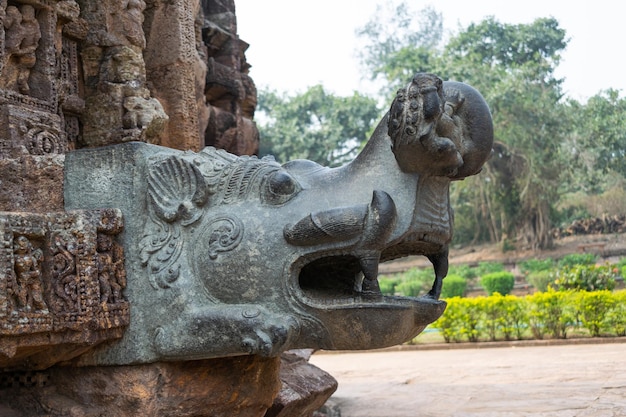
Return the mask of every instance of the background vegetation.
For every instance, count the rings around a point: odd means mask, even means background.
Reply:
[[[494,155],[479,175],[454,184],[452,188],[452,203],[455,210],[455,244],[499,242],[505,250],[515,241],[535,250],[552,247],[553,228],[587,216],[623,214],[626,200],[626,99],[616,90],[601,91],[584,103],[564,96],[561,79],[556,78],[555,71],[569,39],[554,18],[540,18],[529,24],[506,25],[490,17],[448,35],[443,33],[443,18],[433,7],[415,11],[405,2],[394,1],[386,3],[387,14],[381,10],[357,32],[365,44],[360,57],[364,73],[383,86],[377,96],[371,97],[356,92],[350,97],[338,97],[325,91],[322,85],[291,95],[273,91],[260,91],[257,118],[261,136],[261,154],[274,154],[280,162],[298,158],[306,158],[327,166],[338,166],[352,159],[367,139],[391,102],[395,90],[409,82],[416,72],[432,72],[443,78],[465,82],[477,88],[485,97],[491,108],[495,129]],[[535,280],[545,279],[541,273],[537,272]]]
[[[507,271],[502,263],[483,262],[475,266],[451,266],[449,276],[443,280],[442,298],[446,299],[447,307],[443,315],[431,325],[431,331],[418,336],[417,341],[432,338],[432,330],[437,330],[436,338],[449,342],[467,342],[578,337],[626,336],[626,291],[623,286],[626,275],[626,256],[614,264],[602,263],[595,254],[568,254],[557,261],[548,258],[540,260],[534,259],[520,262],[513,271]],[[434,275],[431,268],[414,268],[406,272],[378,278],[385,295],[415,296],[424,295],[430,287]],[[517,274],[522,284],[530,283],[535,287],[531,295],[512,295]],[[475,295],[479,290],[479,296],[466,297],[470,288]],[[533,280],[534,274],[541,274],[542,280],[538,281]]]
[[[613,292],[606,290],[590,292],[569,290],[565,291],[550,290],[543,292],[537,292],[531,295],[521,296],[495,294],[471,298],[454,297],[447,300],[448,304],[446,311],[432,326],[438,329],[445,342],[467,342],[534,339],[563,339],[574,336],[579,337],[626,336],[626,289]]]

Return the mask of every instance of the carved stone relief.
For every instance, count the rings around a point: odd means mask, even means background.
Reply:
[[[28,146],[23,133],[9,130],[10,120],[0,132],[0,157],[13,158],[35,152],[40,155],[46,152],[61,153],[84,146],[97,146],[137,140],[183,149],[199,150],[205,145],[217,146],[236,154],[255,154],[258,150],[258,131],[252,119],[256,102],[256,88],[247,73],[249,68],[244,53],[248,45],[237,37],[234,2],[199,1],[182,1],[174,5],[158,0],[109,0],[100,2],[65,0],[5,0],[0,3],[0,111],[6,115],[15,113],[4,109],[8,104],[44,113],[50,131],[43,136],[54,138],[54,147],[48,138],[45,145]],[[172,117],[172,129],[167,127]]]
[[[89,346],[106,339],[119,337],[129,321],[129,306],[123,291],[126,286],[123,249],[115,239],[122,229],[121,216],[117,210],[99,210],[90,212],[80,211],[48,214],[0,213],[0,238],[2,243],[0,264],[0,368],[27,367],[33,369],[43,368],[77,355],[81,351],[70,353],[77,346]]]
[[[37,60],[36,53],[42,35],[40,25],[35,16],[35,9],[32,5],[24,4],[19,7],[12,5],[7,6],[4,19],[5,39],[5,51],[3,70],[2,87],[8,89],[27,95],[30,95],[30,80],[31,71],[34,67]]]
[[[256,89],[253,82],[247,74],[249,68],[244,53],[249,45],[238,38],[234,2],[230,1],[225,2],[210,0],[180,2],[173,5],[163,0],[147,0],[145,26],[147,42],[145,53],[147,75],[153,95],[160,100],[171,121],[168,133],[162,137],[160,142],[151,142],[178,149],[199,151],[204,146],[214,146],[238,155],[255,154],[258,150],[258,131],[252,119],[256,105]]]
[[[81,16],[87,23],[89,31],[82,45],[81,57],[85,83],[85,106],[83,114],[83,146],[99,146],[135,140],[153,142],[158,142],[168,118],[158,100],[152,96],[146,83],[146,70],[143,54],[146,43],[143,28],[145,2],[141,0],[109,0],[96,2],[80,0]]]
[[[63,153],[74,148],[80,137],[78,117],[82,111],[82,101],[78,93],[79,76],[76,43],[84,33],[76,28],[81,26],[77,2],[70,0],[37,0],[25,2],[13,0],[0,1],[2,23],[0,27],[1,46],[0,51],[0,113],[5,122],[0,130],[0,138],[3,143],[0,153],[0,158],[14,158],[26,155],[39,155]]]

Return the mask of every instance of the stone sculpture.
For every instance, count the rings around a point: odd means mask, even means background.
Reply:
[[[0,368],[4,370],[42,370],[62,361],[72,359],[95,344],[121,337],[129,321],[129,303],[123,294],[125,284],[123,248],[113,239],[123,230],[121,213],[114,209],[85,211],[55,212],[45,214],[0,212],[0,322]],[[103,290],[104,279],[109,287],[109,293]]]
[[[449,183],[477,173],[491,153],[493,134],[490,110],[478,92],[466,84],[442,81],[432,74],[418,74],[398,95],[363,151],[352,163],[333,170],[302,159],[280,165],[269,158],[239,157],[209,147],[198,153],[179,151],[138,142],[72,152],[66,158],[65,199],[67,209],[119,208],[126,218],[121,240],[126,251],[126,294],[133,308],[130,325],[121,341],[93,350],[79,358],[77,364],[96,365],[148,363],[163,360],[186,360],[249,354],[272,356],[291,348],[368,349],[393,345],[412,338],[443,313],[445,302],[438,300],[442,281],[447,273],[447,246],[452,236],[452,215],[448,193]],[[433,263],[435,275],[432,291],[420,298],[382,296],[377,279],[379,262],[411,254],[426,255]]]
[[[13,5],[6,8],[6,15],[4,19],[5,34],[6,38],[5,45],[7,55],[6,60],[10,65],[5,65],[5,68],[12,68],[13,70],[6,70],[4,75],[9,82],[10,88],[14,89],[22,94],[29,94],[30,91],[29,80],[30,73],[36,62],[35,50],[38,48],[41,37],[41,32],[39,23],[35,17],[35,10],[33,6],[26,4],[19,9]]]

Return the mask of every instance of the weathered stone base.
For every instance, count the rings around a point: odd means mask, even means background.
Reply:
[[[279,376],[280,358],[260,358],[253,355],[221,359],[131,366],[89,367],[54,367],[27,381],[16,381],[17,387],[0,388],[0,415],[16,417],[91,417],[104,416],[129,417],[144,416],[193,417],[263,417],[281,388]]]
[[[308,362],[313,349],[290,350],[282,354],[281,361],[280,377],[282,384],[282,389],[265,415],[265,417],[307,417],[312,416],[314,412],[320,408],[337,389],[337,381],[329,374]]]

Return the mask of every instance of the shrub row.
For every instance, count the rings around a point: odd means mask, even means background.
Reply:
[[[555,291],[550,289],[545,292],[539,292],[522,297],[495,293],[491,296],[470,298],[453,297],[446,300],[448,304],[446,311],[432,326],[438,329],[446,342],[468,342],[524,339],[565,338],[573,332],[594,337],[603,336],[626,336],[626,290],[612,292],[607,290],[589,292],[569,290],[565,291]]]
[[[590,291],[614,289],[621,272],[622,277],[626,277],[626,258],[622,258],[617,264],[611,264],[597,265],[597,255],[591,254],[569,254],[557,262],[549,258],[539,260],[535,259],[519,262],[520,271],[526,278],[538,291],[545,291],[549,288],[561,290],[581,290]],[[494,262],[481,262],[476,266],[471,267],[466,265],[450,267],[448,275],[443,281],[442,298],[451,298],[457,296],[464,296],[469,284],[479,283],[488,295],[498,292],[503,295],[509,294],[514,287],[515,277],[512,272],[506,271],[502,263]],[[379,281],[382,293],[390,296],[396,294],[414,297],[425,294],[431,287],[434,277],[433,268],[412,268],[402,273],[389,276],[380,276]]]
[[[540,260],[531,260],[520,262],[520,270],[528,282],[539,291],[545,291],[550,287],[557,289],[566,289],[591,291],[600,290],[611,290],[615,288],[616,280],[621,277],[626,278],[626,258],[622,258],[617,264],[611,264],[597,265],[598,255],[586,253],[584,254],[568,254],[557,262],[549,258]]]

